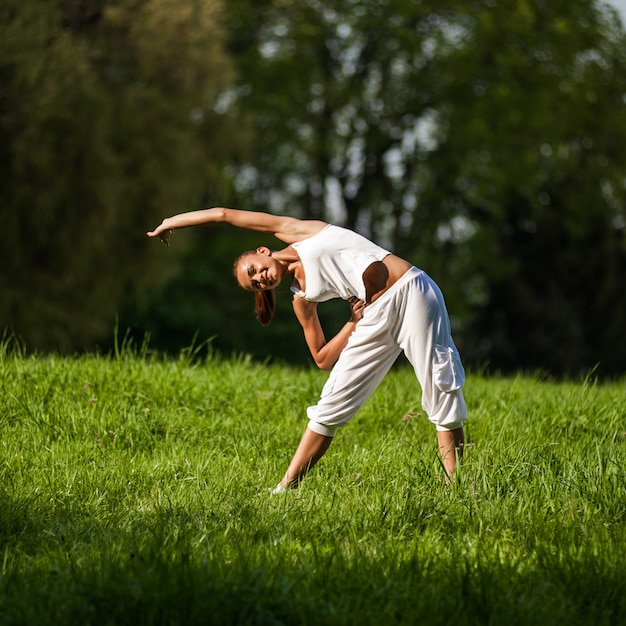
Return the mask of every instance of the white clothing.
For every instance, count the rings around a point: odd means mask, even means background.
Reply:
[[[304,292],[291,287],[293,292],[307,300],[315,302],[323,302],[333,298],[341,298],[345,300],[355,296],[366,302],[366,290],[363,281],[363,272],[374,262],[381,261],[391,253],[353,231],[329,224],[314,236],[292,244],[303,264],[306,282]]]
[[[359,410],[385,376],[402,350],[412,365],[422,389],[422,407],[439,432],[461,428],[468,415],[462,391],[465,376],[460,357],[451,337],[449,320],[442,293],[434,281],[423,271],[413,267],[379,298],[367,306],[334,367],[324,387],[318,404],[307,409],[310,429],[319,434],[333,436],[338,428],[345,425]],[[308,294],[313,276],[303,259]]]

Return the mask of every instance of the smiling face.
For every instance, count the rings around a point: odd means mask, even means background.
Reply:
[[[273,289],[278,286],[284,273],[284,269],[281,263],[271,256],[271,251],[265,247],[260,247],[254,252],[246,253],[239,258],[236,264],[234,273],[241,287],[251,292],[261,291],[265,291],[269,289]]]

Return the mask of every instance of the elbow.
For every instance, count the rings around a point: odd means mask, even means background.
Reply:
[[[322,370],[326,371],[331,370],[335,362],[335,360],[331,360],[326,358],[321,358],[317,357],[314,359],[317,367]]]
[[[320,348],[309,346],[311,355],[317,368],[327,371],[331,369],[339,358],[339,352],[330,348],[329,344],[324,343]]]
[[[216,222],[226,223],[230,223],[231,219],[231,210],[223,207],[213,207],[212,211],[213,211],[216,217]]]

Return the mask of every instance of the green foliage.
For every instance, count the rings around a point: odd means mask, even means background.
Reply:
[[[254,120],[257,133],[251,172],[239,179],[237,190],[253,204],[319,217],[339,216],[350,227],[360,226],[397,246],[401,235],[400,215],[408,211],[419,193],[421,161],[426,149],[409,137],[429,115],[439,80],[434,67],[436,55],[445,53],[452,3],[417,2],[398,0],[387,2],[254,2],[239,0],[227,6],[231,55],[239,70],[240,92],[235,107]],[[334,199],[335,207],[328,207],[328,199]]]
[[[603,374],[621,373],[626,365],[623,354],[613,349],[623,335],[626,312],[619,279],[626,271],[626,188],[623,173],[626,162],[626,60],[623,27],[603,4],[590,0],[573,3],[557,0],[548,3],[475,1],[297,2],[239,0],[228,5],[230,51],[239,71],[239,90],[233,108],[257,128],[253,153],[235,172],[240,204],[345,222],[428,270],[445,292],[465,359],[506,370],[545,368],[559,374],[576,374],[600,363]]]
[[[219,127],[213,105],[220,90],[226,87],[232,71],[222,50],[219,1],[123,0],[38,2],[34,0],[6,0],[0,9],[0,164],[0,213],[3,229],[0,323],[22,335],[32,348],[68,350],[92,346],[95,339],[111,332],[112,320],[122,299],[157,282],[164,266],[156,247],[147,244],[144,233],[175,206],[197,204],[207,184],[216,178],[215,163],[206,163],[207,150],[223,150],[227,125]]]
[[[602,373],[622,372],[626,364],[611,348],[619,341],[626,313],[618,277],[626,272],[626,188],[623,175],[626,153],[616,146],[626,145],[626,60],[623,31],[612,24],[594,3],[517,3],[515,19],[502,3],[472,2],[461,24],[471,35],[471,44],[449,56],[443,73],[453,77],[442,94],[446,104],[446,139],[433,154],[434,186],[445,194],[452,221],[443,247],[450,281],[463,285],[467,324],[460,338],[473,359],[481,354],[506,370],[542,367],[558,373],[574,374],[600,363]],[[463,311],[463,302],[454,301],[453,311]],[[465,281],[468,266],[472,268],[472,278]],[[462,226],[455,235],[453,220]],[[463,63],[463,72],[451,73]]]
[[[249,300],[233,289],[229,263],[241,250],[262,242],[226,232],[181,237],[168,252],[143,235],[166,215],[207,205],[224,204],[327,219],[354,227],[428,271],[444,289],[464,361],[500,371],[544,369],[559,375],[576,375],[598,365],[599,375],[620,375],[626,366],[622,342],[626,312],[620,283],[626,271],[626,83],[624,28],[602,2],[458,0],[326,0],[198,0],[51,0],[5,0],[0,7],[0,212],[3,226],[0,283],[0,327],[13,329],[31,349],[70,352],[105,344],[117,316],[140,337],[147,331],[159,347],[175,352],[195,336],[228,353],[240,351],[302,362],[308,358],[284,297],[275,323],[263,333],[251,320]],[[340,304],[330,312],[329,333],[346,317]]]
[[[0,343],[0,418],[4,435],[0,447],[0,613],[3,623],[40,624],[277,624],[496,624],[613,625],[626,619],[625,547],[626,449],[624,385],[584,381],[559,384],[537,377],[495,378],[469,376],[466,392],[470,415],[465,463],[452,486],[446,488],[437,458],[435,432],[419,409],[419,391],[410,370],[394,369],[352,423],[344,429],[299,490],[272,498],[266,490],[280,479],[305,424],[304,408],[314,401],[326,375],[316,370],[256,365],[249,359],[201,358],[193,347],[170,360],[123,340],[110,357],[28,357],[17,344]]]

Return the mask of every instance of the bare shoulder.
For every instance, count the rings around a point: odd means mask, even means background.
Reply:
[[[319,220],[303,220],[286,216],[279,219],[278,228],[274,234],[280,240],[288,244],[295,243],[315,235],[327,226],[326,222]]]
[[[310,319],[317,316],[317,302],[312,302],[294,294],[292,297],[292,303],[295,315],[303,325]]]

